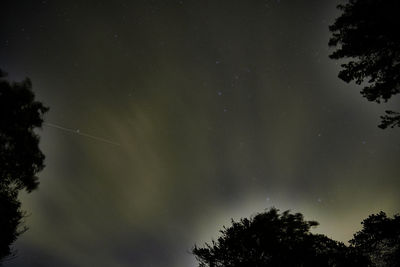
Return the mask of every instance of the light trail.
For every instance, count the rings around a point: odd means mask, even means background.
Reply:
[[[120,144],[97,136],[92,135],[82,132],[78,129],[74,130],[76,129],[67,128],[57,124],[49,123],[44,122],[43,125],[49,127],[61,130],[74,134],[82,136],[95,140],[109,144],[117,146],[120,146]]]

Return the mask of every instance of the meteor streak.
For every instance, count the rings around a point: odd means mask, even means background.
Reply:
[[[43,125],[49,127],[61,130],[74,134],[86,137],[95,140],[113,145],[118,146],[120,146],[120,144],[97,136],[92,135],[82,132],[78,129],[74,129],[63,127],[63,126],[51,123],[43,123]]]

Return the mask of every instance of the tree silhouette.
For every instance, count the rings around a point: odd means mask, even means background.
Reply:
[[[222,236],[201,248],[195,246],[192,251],[199,263],[199,267],[245,267],[252,266],[256,267],[273,266],[366,266],[367,259],[358,254],[357,251],[347,247],[342,243],[330,239],[323,235],[310,233],[310,228],[319,224],[314,221],[304,221],[303,216],[301,213],[291,214],[287,211],[279,214],[277,209],[273,208],[266,212],[258,214],[250,219],[242,219],[238,222],[232,221],[232,226],[221,231]]]
[[[21,229],[22,219],[24,214],[20,209],[20,203],[18,200],[18,191],[25,189],[28,193],[37,188],[39,183],[36,174],[44,168],[44,156],[39,148],[39,136],[34,133],[34,129],[41,126],[43,122],[43,115],[48,109],[42,103],[35,101],[31,83],[29,78],[20,83],[13,82],[11,83],[5,79],[6,76],[4,72],[0,70],[0,217],[0,261],[3,260],[12,253],[10,246],[25,229]]]
[[[22,227],[22,220],[25,214],[20,210],[21,203],[17,199],[18,194],[16,190],[8,190],[3,187],[0,191],[0,212],[1,210],[0,219],[0,266],[2,260],[14,254],[9,245],[16,241],[18,236],[26,230],[26,227]]]
[[[384,212],[380,212],[379,214],[372,214],[362,222],[363,228],[362,230],[356,233],[350,243],[359,253],[364,255],[369,258],[373,266],[385,266],[389,267],[400,266],[400,215],[395,215],[394,218],[388,218]]]
[[[30,192],[38,187],[38,179],[35,175],[44,168],[44,156],[39,148],[39,136],[34,133],[34,127],[42,127],[43,119],[43,115],[48,109],[41,103],[34,100],[34,94],[31,89],[32,87],[30,80],[26,79],[21,83],[10,83],[4,79],[5,75],[2,71],[0,77],[0,160],[0,182],[3,187],[12,187],[18,190],[25,189]]]
[[[332,36],[329,41],[329,46],[338,47],[330,56],[331,59],[337,59],[348,58],[348,62],[341,65],[342,69],[339,73],[338,77],[347,82],[354,81],[359,85],[364,84],[361,94],[370,101],[374,101],[379,103],[383,100],[385,102],[394,95],[400,93],[400,36],[398,32],[400,21],[398,18],[398,12],[400,9],[400,2],[397,0],[351,0],[346,4],[337,6],[343,12],[329,28],[332,33]],[[400,126],[400,113],[392,111],[386,111],[386,115],[381,117],[382,121],[379,127],[382,128]]]

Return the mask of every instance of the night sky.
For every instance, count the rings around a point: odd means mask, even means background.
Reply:
[[[217,237],[218,231],[233,218],[247,217],[270,207],[304,213],[306,220],[316,220],[322,224],[315,230],[343,242],[347,242],[369,214],[383,210],[390,215],[400,211],[399,179],[400,129],[381,130],[377,126],[385,109],[400,110],[393,100],[386,105],[369,102],[359,94],[361,87],[345,83],[336,77],[341,63],[327,58],[333,50],[328,47],[329,26],[340,13],[335,9],[339,1],[261,0],[205,0],[63,1],[9,0],[1,2],[0,31],[0,68],[8,72],[10,80],[31,79],[36,97],[51,109],[45,118],[47,124],[40,130],[41,148],[46,157],[46,168],[41,173],[39,190],[20,196],[28,216],[25,224],[31,228],[16,241],[17,257],[5,266],[136,266],[195,267],[196,263],[190,252],[192,247]]]

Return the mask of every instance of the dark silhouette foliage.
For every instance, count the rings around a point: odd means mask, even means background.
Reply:
[[[1,210],[0,219],[0,266],[2,260],[14,254],[10,247],[13,242],[16,241],[17,237],[27,229],[22,226],[22,220],[25,214],[20,210],[21,203],[17,199],[18,195],[16,190],[7,190],[3,188],[0,191],[0,212]]]
[[[338,48],[329,57],[333,59],[337,59],[348,58],[348,62],[341,65],[342,69],[339,73],[338,77],[347,82],[354,81],[359,85],[364,84],[361,94],[370,101],[374,101],[379,103],[383,100],[385,102],[394,95],[400,93],[400,35],[398,32],[400,25],[400,21],[398,15],[400,8],[400,1],[396,0],[349,0],[348,3],[337,6],[343,12],[329,28],[332,33],[332,36],[329,41],[329,45]],[[385,116],[382,116],[382,121],[379,127],[382,128],[400,126],[400,114],[392,111],[387,111]]]
[[[389,218],[383,211],[378,214],[372,214],[362,222],[363,227],[362,230],[356,233],[350,243],[359,253],[369,258],[372,266],[385,266],[389,267],[400,266],[400,215],[395,215],[394,218]]]
[[[38,135],[34,133],[34,128],[42,126],[44,113],[49,109],[40,103],[34,100],[34,94],[31,89],[32,86],[29,78],[20,83],[10,83],[4,79],[3,71],[0,78],[0,174],[0,184],[4,187],[12,187],[18,190],[25,189],[30,192],[38,187],[38,179],[35,175],[44,168],[44,156],[38,147],[39,139]]]
[[[199,267],[246,267],[251,266],[255,267],[274,266],[367,266],[367,259],[358,254],[357,251],[347,247],[342,243],[330,239],[323,235],[310,233],[310,228],[319,224],[313,221],[304,221],[303,216],[301,213],[291,214],[287,211],[279,214],[277,209],[272,208],[268,211],[257,215],[250,219],[242,219],[238,222],[232,221],[232,226],[221,231],[222,236],[216,241],[213,240],[211,244],[207,244],[202,248],[195,246],[192,251],[199,262]]]
[[[21,204],[18,200],[18,191],[25,189],[28,193],[37,188],[39,183],[36,174],[44,168],[44,156],[39,148],[39,136],[34,133],[34,128],[42,126],[44,113],[49,109],[34,99],[34,94],[31,89],[32,86],[29,78],[20,83],[10,83],[5,78],[5,73],[0,70],[0,262],[12,254],[10,246],[22,232],[26,230],[22,225],[22,221],[24,214],[20,209]]]

